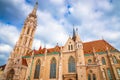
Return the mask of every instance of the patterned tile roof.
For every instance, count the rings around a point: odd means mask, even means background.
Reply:
[[[83,43],[83,49],[85,54],[88,54],[93,53],[93,47],[95,51],[96,52],[105,52],[108,47],[108,50],[115,50],[115,48],[109,44],[109,43],[104,40],[97,40],[95,41],[87,42]]]
[[[107,47],[108,47],[109,50],[115,50],[115,48],[109,44],[109,43],[104,40],[95,40],[97,41],[83,42],[83,46],[84,54],[89,54],[93,53],[93,47],[95,50],[95,52],[105,52]],[[60,46],[54,46],[56,47],[47,49],[47,52],[48,54],[52,52],[60,52]],[[34,54],[44,54],[46,49],[46,48],[41,49],[43,48],[39,48],[39,50],[34,50]],[[30,55],[33,53],[31,52],[26,55],[26,56]],[[63,48],[63,47],[62,46],[62,48]]]
[[[26,59],[22,58],[22,65],[27,66],[28,66]]]

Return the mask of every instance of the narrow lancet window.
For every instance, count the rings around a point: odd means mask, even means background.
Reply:
[[[106,62],[104,57],[102,57],[102,64],[105,65],[106,65]]]
[[[34,78],[35,79],[39,79],[40,73],[40,60],[37,60],[35,69]]]
[[[68,71],[71,72],[75,72],[76,70],[75,64],[75,60],[72,56],[69,58],[68,65]]]
[[[51,61],[50,66],[50,78],[56,78],[56,59],[54,57]]]

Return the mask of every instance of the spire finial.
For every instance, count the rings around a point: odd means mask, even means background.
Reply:
[[[74,24],[73,25],[73,34],[72,38],[75,42],[76,38],[76,32]]]
[[[32,12],[32,14],[36,15],[36,13],[38,6],[38,0],[36,0],[36,2],[34,8]]]
[[[73,25],[73,36],[75,36],[76,32],[74,24]]]

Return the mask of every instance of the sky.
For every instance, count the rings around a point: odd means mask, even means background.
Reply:
[[[78,32],[82,41],[85,42],[96,40],[103,39],[110,43],[113,46],[119,50],[120,50],[120,17],[119,19],[120,13],[120,0],[38,0],[38,9],[37,14],[38,20],[37,29],[35,33],[35,36],[33,44],[33,48],[38,49],[40,46],[49,48],[57,45],[64,45],[67,40],[69,36],[72,36],[73,26],[73,24],[75,28],[78,28]],[[18,39],[25,20],[26,18],[32,10],[34,6],[35,2],[35,0],[0,0],[0,65],[1,65],[5,64],[8,59],[9,55]]]

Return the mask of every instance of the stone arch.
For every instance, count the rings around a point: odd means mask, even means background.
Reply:
[[[13,80],[15,72],[14,69],[12,69],[8,72],[6,80]]]

